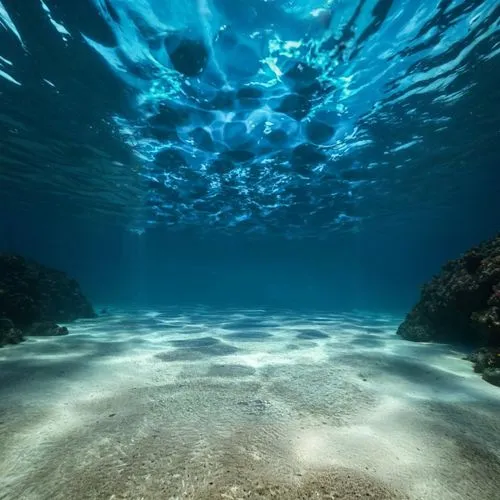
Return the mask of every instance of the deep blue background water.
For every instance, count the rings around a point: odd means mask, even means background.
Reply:
[[[322,1],[174,2],[107,0],[55,1],[0,1],[0,226],[1,250],[16,251],[73,274],[94,302],[136,305],[204,303],[216,305],[381,309],[403,313],[418,296],[418,287],[446,261],[500,229],[500,57],[500,7],[496,1]],[[194,77],[177,71],[171,55],[184,39],[205,44],[207,61]],[[307,82],[290,76],[299,65],[313,72]],[[259,90],[259,99],[235,98],[248,88]],[[324,137],[309,131],[320,123],[333,127]],[[196,138],[202,128],[210,144]]]

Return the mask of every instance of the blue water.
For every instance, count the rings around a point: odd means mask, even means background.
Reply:
[[[3,211],[0,230],[4,250],[17,251],[74,274],[95,301],[142,304],[195,302],[240,303],[341,308],[360,307],[403,312],[418,295],[418,286],[450,258],[498,230],[500,202],[499,146],[500,8],[496,0],[439,1],[381,0],[247,0],[129,1],[125,0],[37,1],[0,0],[0,183]]]
[[[487,500],[498,498],[500,471],[499,391],[475,373],[461,346],[403,341],[395,331],[419,296],[419,289],[445,262],[500,230],[500,2],[487,0],[0,0],[0,252],[15,252],[74,276],[99,315],[68,324],[68,336],[34,337],[0,349],[0,500],[135,499],[336,499]]]

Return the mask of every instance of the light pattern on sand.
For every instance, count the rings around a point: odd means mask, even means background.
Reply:
[[[187,310],[141,311],[115,311],[96,320],[71,325],[72,333],[66,337],[37,339],[0,351],[2,383],[0,390],[0,438],[2,442],[0,498],[52,499],[67,498],[276,498],[355,498],[359,494],[379,499],[428,498],[453,499],[494,498],[499,486],[500,468],[498,421],[500,398],[497,388],[485,383],[459,355],[446,346],[415,344],[400,340],[394,332],[400,318],[359,312],[348,314],[300,314],[284,311],[215,310],[203,308]]]

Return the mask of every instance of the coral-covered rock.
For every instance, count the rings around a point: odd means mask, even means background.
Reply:
[[[500,337],[500,234],[493,238],[468,251],[458,259],[450,261],[442,268],[441,272],[422,288],[420,300],[408,314],[405,320],[399,327],[397,334],[408,340],[422,341],[458,342],[485,348],[471,358],[476,364],[476,370],[483,373],[483,377],[489,381],[498,380]],[[487,352],[490,366],[482,366]]]
[[[6,318],[0,318],[0,347],[1,347],[7,344],[15,344],[19,343],[24,340],[22,331],[14,326],[14,323],[10,319]]]
[[[494,385],[499,386],[500,386],[500,368],[487,368],[483,373],[483,379],[488,382]]]
[[[17,255],[0,254],[0,318],[4,318],[0,323],[0,346],[9,343],[16,343],[22,340],[22,332],[28,334],[59,335],[67,333],[66,329],[58,326],[53,322],[68,322],[81,318],[92,318],[96,316],[92,306],[82,293],[77,282],[60,271],[46,267]],[[12,324],[12,328],[6,328],[9,320]]]
[[[69,330],[65,327],[62,327],[55,323],[51,321],[43,321],[41,322],[36,322],[26,331],[27,335],[36,336],[54,336],[67,335]]]
[[[419,301],[400,326],[397,333],[405,339],[419,341],[458,341],[480,346],[500,346],[500,310],[499,306],[500,294],[500,235],[471,250],[458,259],[448,262],[442,269],[441,273],[424,286]]]
[[[466,358],[475,363],[474,371],[481,373],[488,369],[493,369],[500,368],[500,348],[492,349],[494,348],[484,348],[484,347],[475,351]]]
[[[478,373],[482,373],[483,379],[495,385],[500,386],[500,347],[496,348],[488,347],[484,347],[475,351],[466,358],[474,363],[474,371]]]

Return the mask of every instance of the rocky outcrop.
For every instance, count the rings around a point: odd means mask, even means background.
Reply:
[[[79,318],[90,318],[95,317],[95,313],[90,303],[83,295],[77,282],[60,271],[46,267],[17,255],[0,254],[0,346],[10,343],[17,343],[23,340],[23,335],[62,335],[67,333],[67,329],[56,324],[56,322],[70,322]]]
[[[467,344],[482,349],[470,357],[476,364],[476,369],[484,374],[483,378],[500,386],[500,358],[499,354],[500,342],[500,234],[493,238],[468,251],[458,259],[448,262],[442,269],[440,274],[432,278],[430,282],[423,286],[419,301],[400,326],[397,333],[405,339],[415,341],[435,341]],[[478,359],[484,359],[485,353],[489,353],[487,366],[483,363],[477,363]]]
[[[494,348],[491,347],[487,348],[480,348],[466,358],[474,363],[474,372],[482,373],[483,379],[495,385],[500,386],[500,348]]]
[[[23,340],[23,334],[21,330],[15,327],[13,322],[7,318],[0,318],[0,347],[6,344],[17,344]]]
[[[43,321],[34,323],[26,332],[27,335],[36,336],[53,336],[68,335],[68,329],[57,324],[51,321]]]

